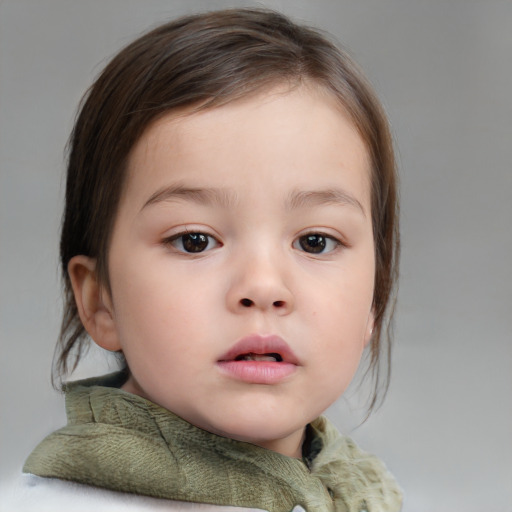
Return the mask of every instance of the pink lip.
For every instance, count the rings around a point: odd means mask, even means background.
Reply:
[[[299,360],[285,341],[278,336],[270,335],[271,336],[251,335],[241,339],[223,355],[219,359],[217,363],[222,372],[233,378],[246,382],[257,384],[275,384],[294,373],[299,365]],[[283,360],[279,362],[275,361],[264,361],[236,360],[237,357],[246,354],[256,354],[261,355],[278,353]]]

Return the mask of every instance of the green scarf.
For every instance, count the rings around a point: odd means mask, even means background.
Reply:
[[[124,492],[183,501],[257,508],[277,512],[289,512],[298,504],[310,512],[398,512],[401,506],[401,493],[393,478],[378,459],[359,450],[351,440],[343,436],[322,416],[309,425],[308,446],[303,460],[291,458],[257,446],[212,434],[194,426],[167,410],[143,398],[118,389],[122,382],[120,374],[113,374],[105,377],[76,382],[68,385],[66,391],[67,426],[55,432],[42,441],[25,463],[23,471],[45,477],[53,477]]]

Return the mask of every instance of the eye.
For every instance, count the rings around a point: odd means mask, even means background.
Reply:
[[[294,249],[295,248],[311,254],[315,254],[328,253],[333,251],[342,244],[339,240],[321,233],[310,233],[300,236],[293,244]]]
[[[219,246],[219,242],[212,236],[201,232],[189,233],[187,232],[178,234],[166,240],[165,243],[170,245],[181,252],[190,253],[200,253],[214,248]]]

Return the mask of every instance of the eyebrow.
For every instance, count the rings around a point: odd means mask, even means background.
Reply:
[[[177,200],[182,199],[195,202],[199,204],[218,205],[224,208],[228,208],[236,204],[237,200],[236,193],[232,190],[221,188],[208,188],[190,187],[180,184],[176,184],[170,186],[164,187],[153,193],[143,206],[141,210],[148,206],[162,202]],[[294,210],[302,208],[307,208],[329,204],[340,205],[347,205],[352,206],[360,210],[365,217],[366,215],[364,208],[359,200],[349,193],[341,189],[335,188],[313,191],[304,191],[296,190],[291,192],[286,201],[286,208],[289,210]]]
[[[143,209],[150,205],[162,202],[177,200],[182,199],[195,202],[199,204],[218,205],[224,208],[228,208],[236,203],[236,194],[232,191],[227,189],[190,187],[179,184],[175,184],[158,190],[146,201],[142,208]]]
[[[364,208],[360,201],[351,194],[341,189],[335,188],[329,188],[329,189],[314,191],[301,191],[297,190],[292,192],[288,197],[287,206],[290,210],[330,204],[339,205],[348,205],[357,208],[366,218],[366,213]]]

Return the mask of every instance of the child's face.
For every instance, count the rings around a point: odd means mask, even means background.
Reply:
[[[299,456],[304,427],[338,398],[351,381],[372,328],[372,303],[375,265],[370,202],[369,160],[363,140],[332,99],[310,88],[300,88],[290,92],[280,89],[222,107],[180,117],[170,114],[149,128],[131,152],[127,182],[116,219],[108,258],[112,295],[107,307],[111,313],[117,346],[125,353],[132,375],[125,388],[152,400],[199,427],[221,435],[251,442],[291,456]]]

